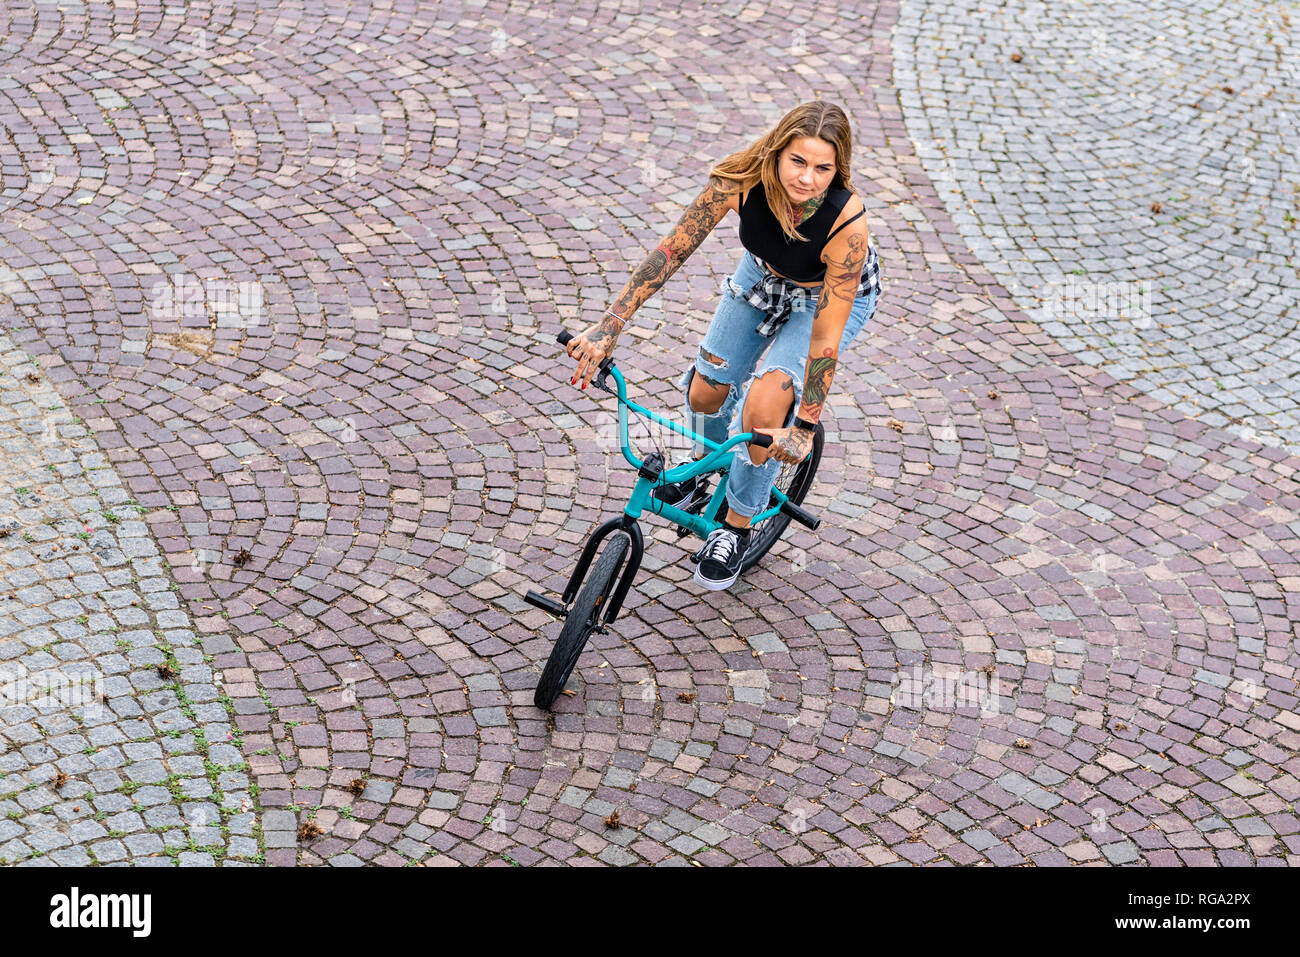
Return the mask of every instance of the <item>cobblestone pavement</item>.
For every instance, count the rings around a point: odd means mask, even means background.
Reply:
[[[974,0],[903,0],[894,37],[895,79],[909,134],[961,236],[1022,309],[1077,357],[1190,415],[1244,437],[1300,451],[1300,333],[1297,329],[1300,273],[1296,247],[1300,197],[1300,2],[1242,4],[1213,0],[1102,3],[1020,0],[991,5]]]
[[[156,864],[208,865],[260,859],[256,815],[235,732],[214,684],[212,670],[140,511],[83,424],[69,413],[47,375],[68,375],[61,362],[40,368],[0,334],[0,684],[0,862],[29,865]]]
[[[142,513],[233,709],[271,864],[989,863],[1291,864],[1300,850],[1296,624],[1300,536],[1295,457],[1200,422],[1081,360],[1022,310],[967,244],[907,134],[890,53],[897,6],[645,3],[567,8],[489,4],[140,7],[128,17],[46,5],[6,20],[0,309],[13,339],[52,379]],[[573,389],[552,333],[601,307],[701,185],[706,165],[797,103],[819,96],[842,100],[857,123],[855,169],[888,279],[878,318],[843,362],[830,403],[827,450],[808,504],[825,519],[816,535],[797,528],[732,592],[700,593],[681,545],[649,521],[641,577],[612,633],[595,637],[551,717],[530,702],[558,626],[520,597],[529,586],[558,591],[593,523],[616,511],[633,478],[609,450],[609,399]],[[692,355],[740,247],[728,222],[635,320],[620,359],[636,395],[652,408],[678,409],[677,375]]]

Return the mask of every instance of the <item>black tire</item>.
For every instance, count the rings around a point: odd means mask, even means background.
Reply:
[[[824,429],[819,421],[815,429],[812,449],[808,457],[797,465],[783,464],[774,483],[794,504],[801,505],[812,485],[821,458],[824,442]],[[757,564],[784,533],[791,520],[787,515],[779,514],[752,526],[750,541],[739,570],[742,574]],[[771,499],[768,507],[775,502]]]
[[[595,561],[580,589],[577,598],[565,619],[564,624],[545,666],[534,695],[534,703],[539,709],[548,710],[564,688],[613,589],[616,574],[621,567],[630,543],[628,536],[615,532]]]

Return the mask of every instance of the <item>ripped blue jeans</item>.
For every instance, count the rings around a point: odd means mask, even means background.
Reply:
[[[783,427],[791,427],[800,405],[812,329],[812,319],[820,287],[811,287],[813,295],[802,303],[796,302],[788,321],[769,339],[755,330],[765,314],[734,294],[724,282],[721,298],[694,363],[678,381],[688,396],[693,375],[697,373],[718,384],[728,385],[728,394],[717,413],[701,413],[690,408],[689,397],[684,401],[685,421],[691,430],[719,444],[742,431],[743,399],[753,381],[771,371],[780,370],[793,377],[794,398]],[[726,488],[726,501],[738,514],[751,518],[768,507],[771,488],[782,464],[770,456],[762,465],[755,465],[749,457],[747,445],[736,446]],[[873,315],[878,295],[874,292],[855,300],[839,346],[841,355]],[[763,268],[747,250],[731,280],[747,291],[763,276]],[[721,360],[720,364],[707,360],[703,352]],[[695,455],[703,455],[706,450],[697,443]]]

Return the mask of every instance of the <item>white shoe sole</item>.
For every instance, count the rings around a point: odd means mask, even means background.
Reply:
[[[710,590],[723,590],[729,588],[738,579],[739,571],[729,579],[722,581],[709,580],[703,577],[700,566],[697,563],[694,575],[694,581],[703,587]]]

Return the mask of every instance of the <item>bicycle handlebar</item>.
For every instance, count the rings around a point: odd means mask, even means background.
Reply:
[[[771,447],[772,442],[772,436],[762,433],[753,433],[751,440],[753,444],[763,448]],[[569,331],[562,328],[556,337],[556,342],[564,347],[575,337]],[[599,372],[602,376],[607,373],[613,365],[612,357],[607,357],[599,366]]]

